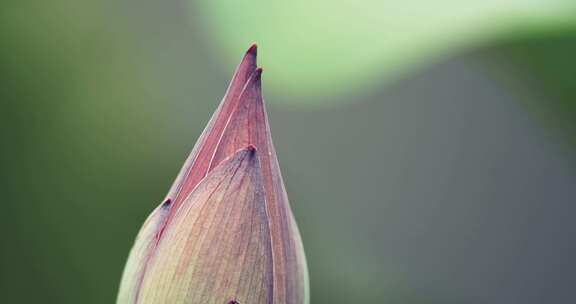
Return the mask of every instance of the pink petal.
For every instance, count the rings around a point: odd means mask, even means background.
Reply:
[[[146,303],[227,303],[233,300],[243,303],[260,304],[272,303],[273,282],[271,245],[261,172],[256,151],[252,146],[237,152],[214,168],[207,175],[190,194],[164,233],[156,254],[150,261],[139,297],[139,302]]]

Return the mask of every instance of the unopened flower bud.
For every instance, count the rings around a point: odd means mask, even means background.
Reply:
[[[261,69],[256,67],[256,48],[254,44],[248,51],[238,67],[225,96],[197,143],[165,199],[152,213],[141,228],[130,254],[122,278],[117,304],[183,303],[200,304],[303,304],[309,302],[307,268],[301,240],[287,197],[273,145],[261,91]]]

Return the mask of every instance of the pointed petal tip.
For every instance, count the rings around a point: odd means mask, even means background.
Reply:
[[[171,207],[173,200],[169,197],[165,199],[161,205],[161,208],[165,209],[169,209]]]
[[[248,144],[250,145],[247,145],[244,149],[248,151],[250,153],[254,153],[256,151],[256,147],[252,144]]]
[[[250,144],[245,148],[250,156],[252,156],[256,154],[257,153],[257,149],[255,145],[251,144]]]
[[[259,67],[258,66],[254,72],[254,84],[258,87],[262,86],[261,85],[261,81],[263,70],[263,68]]]
[[[249,54],[255,56],[257,55],[257,44],[255,43],[253,43],[249,48],[246,53],[247,54]]]
[[[242,154],[244,156],[239,156],[240,158],[245,159],[251,162],[258,159],[256,157],[257,153],[257,149],[255,145],[253,144],[248,144],[248,145],[238,150],[234,155]]]

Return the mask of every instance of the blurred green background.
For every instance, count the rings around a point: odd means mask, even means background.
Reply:
[[[223,94],[236,64],[250,43],[258,42],[272,129],[290,199],[303,236],[310,269],[312,303],[568,303],[576,301],[573,293],[576,247],[574,241],[576,205],[576,3],[570,0],[517,0],[468,3],[457,1],[259,1],[54,0],[44,2],[5,0],[0,3],[0,173],[2,245],[0,259],[0,292],[5,303],[113,303],[126,257],[141,223],[166,193],[180,167]]]

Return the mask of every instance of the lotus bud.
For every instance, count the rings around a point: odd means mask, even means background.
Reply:
[[[224,98],[200,137],[164,200],[146,220],[135,241],[124,270],[117,300],[119,304],[187,303],[196,304],[300,304],[309,303],[307,268],[301,238],[290,207],[273,145],[261,90],[261,68],[256,67],[256,47],[254,44],[247,52],[235,73]]]

